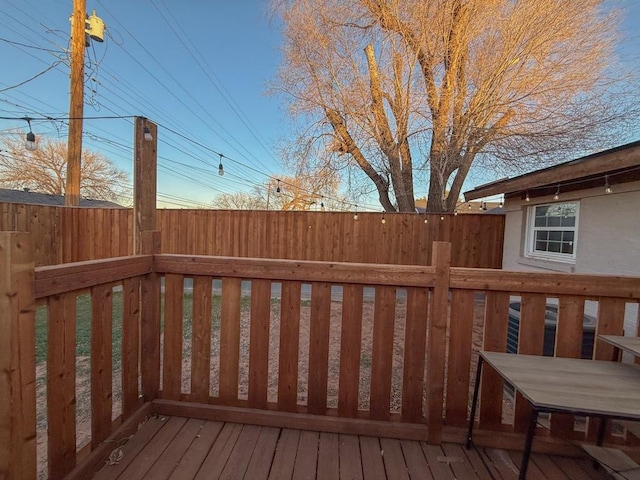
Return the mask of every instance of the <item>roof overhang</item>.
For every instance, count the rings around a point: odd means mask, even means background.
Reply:
[[[631,143],[601,152],[596,153],[554,166],[539,170],[513,178],[509,178],[482,185],[464,193],[466,201],[503,194],[507,197],[528,194],[532,197],[554,194],[558,188],[563,192],[587,189],[605,185],[605,175],[611,185],[640,180],[640,141]]]

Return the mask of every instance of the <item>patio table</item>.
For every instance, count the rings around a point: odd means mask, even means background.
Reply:
[[[598,338],[616,347],[616,349],[628,352],[636,356],[640,356],[640,337],[633,337],[614,335],[599,335]]]
[[[603,361],[552,357],[481,351],[478,358],[478,364],[467,437],[467,449],[471,446],[481,373],[484,361],[494,369],[502,378],[524,397],[532,407],[520,469],[519,480],[525,479],[539,412],[554,412],[580,414],[602,419],[598,433],[597,444],[601,446],[604,436],[606,418],[613,418],[631,420],[640,420],[640,365]]]

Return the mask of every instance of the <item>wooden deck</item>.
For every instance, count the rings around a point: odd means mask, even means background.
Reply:
[[[517,479],[520,453],[487,448],[466,450],[463,446],[455,444],[429,445],[423,442],[255,426],[177,417],[156,416],[147,420],[126,443],[112,452],[112,465],[106,465],[93,476],[95,480],[170,479],[310,479],[365,479],[482,480]],[[528,480],[579,480],[610,479],[602,470],[594,470],[589,460],[533,454],[529,465]]]

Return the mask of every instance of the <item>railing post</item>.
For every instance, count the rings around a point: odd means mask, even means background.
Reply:
[[[30,234],[22,232],[0,232],[0,478],[17,479],[36,477],[36,409],[35,386],[35,324],[34,271],[33,251]]]
[[[451,244],[447,242],[434,242],[432,257],[435,268],[435,284],[431,301],[428,322],[428,356],[427,379],[427,403],[428,443],[439,444],[442,438],[445,365],[446,339],[446,331],[448,312],[448,301],[451,255]]]
[[[157,398],[160,385],[160,305],[161,301],[160,278],[157,273],[153,272],[144,277],[141,284],[141,306],[140,310],[141,332],[141,346],[140,350],[141,358],[142,393],[144,401],[150,401]],[[141,236],[141,254],[152,255],[160,253],[160,231],[142,231]]]

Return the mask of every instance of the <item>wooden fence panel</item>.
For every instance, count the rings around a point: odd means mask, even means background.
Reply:
[[[91,304],[92,308],[91,327],[91,423],[92,427],[91,440],[92,449],[96,447],[111,434],[112,411],[112,323],[113,313],[112,290],[111,285],[101,285],[91,288]]]
[[[310,329],[309,362],[308,402],[309,413],[325,415],[327,404],[327,389],[328,371],[331,301],[331,284],[325,283],[312,283],[312,290]]]
[[[249,374],[249,388],[248,399],[250,408],[267,408],[269,353],[269,345],[271,302],[271,281],[254,279],[251,284],[251,312]]]
[[[301,281],[287,281],[282,283],[280,330],[278,385],[278,409],[284,411],[295,412],[297,403],[298,372],[300,316]]]
[[[76,375],[76,294],[72,292],[54,296],[48,298],[48,306],[49,316],[48,320],[47,387],[47,411],[55,414],[48,415],[48,454],[49,478],[62,478],[74,468],[76,461],[76,387],[75,383]]]
[[[558,317],[556,332],[555,356],[559,357],[580,358],[582,347],[583,321],[584,313],[584,298],[577,296],[560,296],[559,300]],[[556,414],[552,414],[550,426],[552,433],[569,432],[573,431],[574,419],[574,415]]]
[[[164,322],[163,365],[163,399],[178,400],[181,394],[183,329],[183,312],[184,276],[176,274],[167,274],[165,278],[165,299]]]
[[[226,278],[222,278],[222,294],[220,340],[220,370],[219,393],[220,397],[228,406],[237,403],[238,392],[240,332],[241,278]]]
[[[212,278],[203,276],[194,276],[193,281],[192,345],[191,384],[191,394],[194,401],[204,403],[208,400],[210,389],[211,334],[212,326]]]
[[[123,285],[122,366],[122,403],[123,419],[127,419],[140,406],[139,393],[139,381],[140,371],[139,366],[140,344],[140,297],[141,281],[139,277],[124,280]]]
[[[392,371],[394,336],[394,327],[396,300],[396,291],[394,287],[376,287],[375,302],[372,359],[370,408],[372,418],[376,420],[388,420],[390,416],[390,409],[392,378]]]
[[[542,294],[532,293],[528,294],[523,294],[521,298],[521,313],[519,326],[518,349],[518,353],[522,354],[539,355],[543,353],[545,322],[546,297]],[[515,401],[514,425],[516,430],[522,432],[526,431],[530,419],[531,407],[518,391]]]
[[[451,307],[449,331],[449,344],[446,404],[446,417],[448,425],[457,426],[465,426],[467,421],[467,409],[469,402],[470,371],[474,320],[474,291],[453,290],[451,300]]]
[[[481,268],[501,268],[504,218],[500,215],[422,215],[406,213],[385,213],[382,225],[383,213],[358,213],[357,221],[351,212],[289,211],[183,210],[159,209],[157,213],[157,224],[161,234],[162,253],[170,253],[347,262],[430,265],[432,242],[437,241],[452,241],[452,265]],[[72,208],[2,203],[0,229],[26,231],[33,233],[36,266],[129,255],[133,252],[133,211],[129,209]]]
[[[428,293],[426,289],[408,288],[407,293],[407,298],[404,353],[405,355],[403,373],[402,416],[403,421],[418,422],[423,416],[423,394],[425,382],[426,340],[428,303]]]
[[[486,292],[485,313],[484,344],[483,348],[487,351],[505,352],[508,321],[509,292]],[[503,401],[503,380],[492,368],[483,368],[482,375],[482,384],[480,406],[480,420],[482,427],[495,428],[501,424]]]
[[[359,374],[361,350],[361,343],[363,308],[363,287],[359,285],[344,285],[343,290],[342,320],[341,327],[340,359],[338,403],[338,415],[353,417],[357,416],[359,393]]]

